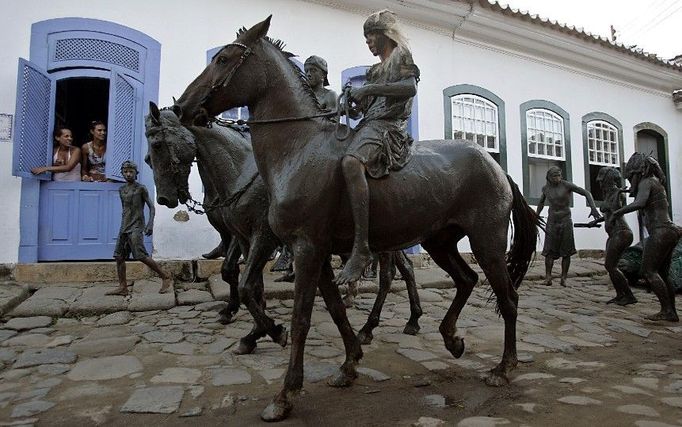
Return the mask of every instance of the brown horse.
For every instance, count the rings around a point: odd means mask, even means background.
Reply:
[[[225,46],[198,77],[190,84],[176,104],[184,123],[206,124],[207,118],[233,107],[247,105],[251,113],[252,142],[257,165],[270,195],[269,221],[274,233],[293,249],[295,259],[296,277],[290,360],[283,388],[260,416],[266,421],[285,419],[292,407],[291,398],[302,387],[304,345],[309,328],[315,293],[318,286],[343,339],[347,356],[337,376],[329,382],[334,386],[349,386],[357,376],[356,366],[362,355],[360,344],[348,321],[338,288],[332,283],[333,273],[329,260],[330,253],[350,252],[353,242],[353,224],[340,164],[347,142],[336,140],[334,122],[319,117],[321,110],[309,86],[281,48],[281,43],[266,38],[271,17],[240,34],[236,41]],[[507,373],[517,365],[516,330],[518,295],[516,290],[526,272],[536,246],[538,217],[527,204],[513,181],[484,149],[473,143],[447,140],[443,141],[421,141],[415,144],[413,157],[405,167],[380,180],[370,180],[370,247],[373,252],[391,251],[421,243],[437,264],[453,277],[457,293],[440,326],[446,348],[457,358],[464,352],[464,342],[456,333],[456,322],[477,281],[477,274],[464,262],[457,249],[457,242],[467,235],[474,254],[493,290],[505,325],[504,351],[501,362],[487,376],[488,385],[508,383]],[[510,254],[505,257],[510,214],[515,225]]]
[[[195,158],[204,188],[204,205],[209,221],[225,241],[230,242],[221,271],[223,280],[230,284],[230,297],[228,306],[221,312],[221,323],[229,324],[239,308],[240,300],[251,310],[254,302],[265,308],[262,270],[274,248],[281,244],[270,230],[267,218],[269,202],[266,188],[256,169],[249,136],[232,128],[183,126],[174,112],[167,109],[161,110],[154,103],[150,103],[150,112],[145,121],[146,133],[149,144],[146,161],[152,168],[157,194],[157,203],[173,208],[189,199],[188,180],[192,164]],[[367,321],[359,332],[362,344],[369,344],[373,337],[372,330],[378,326],[383,305],[391,286],[393,265],[400,271],[405,281],[410,303],[410,316],[403,333],[414,335],[420,330],[418,320],[422,313],[411,263],[400,250],[386,255],[380,254],[380,270],[379,291]],[[285,345],[287,340],[286,329],[277,324],[268,316],[262,316],[263,309],[253,313],[256,324],[250,333],[241,339],[233,351],[237,354],[252,353],[257,345],[257,340],[267,334],[277,343]],[[243,248],[246,260],[241,283],[237,263]]]

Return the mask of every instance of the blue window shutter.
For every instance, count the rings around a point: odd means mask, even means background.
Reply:
[[[141,104],[139,99],[140,95],[139,83],[135,80],[113,70],[110,81],[108,132],[105,173],[107,178],[119,181],[125,181],[121,173],[121,164],[127,160],[131,160],[139,164],[135,156],[133,147],[138,136],[138,125],[141,115],[138,111]]]
[[[51,180],[51,173],[46,173],[36,176],[31,173],[31,169],[38,166],[52,166],[53,143],[52,132],[54,124],[55,80],[35,64],[21,58],[19,62],[17,84],[17,93],[15,117],[15,130],[13,152],[13,175],[28,178],[35,178],[45,180]]]

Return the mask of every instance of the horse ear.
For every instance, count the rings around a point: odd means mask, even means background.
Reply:
[[[176,103],[171,107],[171,109],[176,116],[180,119],[182,118],[182,110],[181,106]]]
[[[160,112],[157,105],[154,102],[150,101],[149,105],[150,115],[152,122],[156,125],[160,125],[161,123],[160,116]]]
[[[245,34],[249,39],[250,43],[266,36],[268,32],[272,15],[269,15],[263,22],[258,23],[248,30],[247,30]]]

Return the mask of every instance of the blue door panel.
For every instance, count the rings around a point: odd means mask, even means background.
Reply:
[[[102,205],[101,201],[103,192],[96,190],[79,190],[78,216],[80,220],[79,231],[79,243],[101,243],[105,241],[102,234],[102,226],[105,213],[103,209],[101,209]]]
[[[72,221],[73,218],[72,211],[74,192],[65,190],[55,190],[47,192],[48,204],[50,215],[46,223],[49,228],[49,241],[54,244],[72,244]]]
[[[116,243],[121,217],[121,206],[118,190],[121,184],[115,183],[53,182],[42,183],[40,205],[38,255],[41,261],[111,259]]]

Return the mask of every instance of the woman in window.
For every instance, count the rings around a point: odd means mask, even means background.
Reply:
[[[31,170],[33,174],[38,175],[47,172],[53,172],[53,181],[79,181],[81,176],[81,166],[80,162],[81,156],[81,150],[77,147],[72,146],[73,140],[72,131],[65,127],[57,126],[53,133],[54,142],[53,159],[53,166],[36,167]]]
[[[90,123],[89,130],[92,140],[82,145],[82,180],[90,182],[96,181],[101,182],[106,181],[105,170],[106,136],[106,125],[101,121],[94,121]]]

